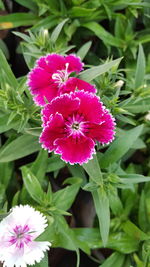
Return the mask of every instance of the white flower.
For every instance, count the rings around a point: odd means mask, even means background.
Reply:
[[[0,261],[3,262],[3,267],[25,267],[28,265],[33,265],[37,262],[40,262],[44,256],[44,252],[50,248],[48,247],[52,244],[49,242],[40,242],[35,240],[40,234],[44,232],[44,231],[47,226],[47,222],[46,217],[36,210],[28,205],[23,206],[21,205],[12,208],[11,213],[1,221],[0,226]]]

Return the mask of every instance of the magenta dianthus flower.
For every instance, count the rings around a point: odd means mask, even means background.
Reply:
[[[43,148],[47,149],[61,155],[62,160],[71,164],[77,163],[81,164],[88,162],[92,157],[95,152],[95,146],[96,140],[102,144],[106,144],[110,142],[114,139],[114,133],[115,124],[114,119],[107,109],[103,105],[99,98],[94,94],[83,91],[78,91],[73,93],[63,95],[54,99],[51,103],[47,104],[42,111],[43,129],[40,139]]]
[[[42,57],[38,60],[37,60],[35,68],[31,70],[28,76],[28,85],[32,95],[34,96],[33,100],[34,100],[36,104],[40,106],[45,106],[46,100],[49,102],[54,98],[61,95],[61,94],[73,92],[77,89],[82,90],[88,91],[94,93],[96,92],[96,88],[92,85],[86,82],[75,77],[69,77],[74,72],[77,74],[82,70],[84,65],[81,61],[80,58],[72,54],[65,56],[59,55],[54,53],[46,56]]]

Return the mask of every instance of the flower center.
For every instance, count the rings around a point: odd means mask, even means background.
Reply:
[[[13,227],[13,232],[11,234],[9,241],[11,245],[14,245],[15,244],[17,248],[23,248],[25,244],[27,244],[32,241],[31,238],[32,238],[29,226],[28,225],[20,226],[22,225],[17,225],[17,227],[16,225],[14,229]]]
[[[66,132],[73,137],[77,137],[82,136],[87,132],[88,132],[88,123],[83,116],[84,115],[76,114],[72,114],[74,115],[70,116],[67,118],[65,126],[66,126]]]
[[[65,66],[66,66],[65,70],[58,70],[58,72],[53,74],[52,77],[52,78],[54,81],[56,83],[60,86],[61,85],[67,81],[69,76],[68,68],[69,64],[70,63],[66,63]]]
[[[72,127],[73,130],[79,130],[80,126],[81,125],[77,122],[76,122],[74,123],[73,123],[71,127]]]

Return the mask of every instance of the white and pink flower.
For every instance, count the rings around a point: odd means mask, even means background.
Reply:
[[[47,222],[46,217],[36,210],[28,205],[23,205],[25,206],[20,205],[12,208],[11,213],[1,221],[0,226],[0,260],[3,264],[4,267],[25,267],[28,265],[34,265],[37,261],[37,263],[41,261],[44,256],[44,252],[49,249],[51,243],[46,241],[44,242],[40,242],[35,240],[38,236],[42,234],[47,226]]]

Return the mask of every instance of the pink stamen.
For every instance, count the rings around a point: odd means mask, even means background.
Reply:
[[[85,121],[84,116],[79,114],[73,114],[73,115],[67,118],[65,126],[66,126],[66,132],[74,138],[82,136],[87,132],[89,126],[87,121]]]
[[[12,245],[16,244],[16,247],[20,249],[24,247],[24,244],[27,244],[32,241],[32,237],[30,233],[30,229],[28,225],[20,226],[22,225],[16,225],[16,227],[12,230],[14,231],[10,234],[12,234],[9,240],[10,244]]]
[[[53,81],[54,79],[54,82],[58,84],[59,86],[64,83],[68,80],[69,74],[68,69],[69,63],[66,63],[65,66],[66,66],[65,70],[58,70],[56,74],[55,72],[52,76]]]

